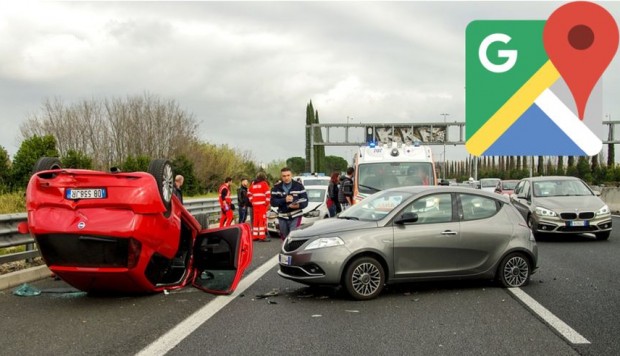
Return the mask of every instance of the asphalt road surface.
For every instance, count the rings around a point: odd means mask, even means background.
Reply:
[[[539,240],[540,269],[522,290],[587,342],[572,343],[534,308],[526,304],[507,290],[485,281],[419,283],[390,286],[376,300],[361,302],[351,301],[342,290],[335,288],[311,288],[280,278],[272,259],[280,248],[276,239],[269,243],[255,243],[253,263],[246,277],[269,260],[265,274],[260,277],[245,290],[233,296],[216,297],[190,287],[169,293],[143,296],[93,296],[74,290],[61,281],[48,279],[30,283],[44,292],[37,297],[17,297],[9,290],[0,291],[0,355],[123,355],[162,350],[153,347],[163,343],[171,355],[201,354],[244,355],[253,354],[344,355],[460,355],[465,354],[504,355],[620,355],[620,324],[616,319],[620,312],[620,281],[615,275],[620,269],[620,230],[616,230],[608,241],[599,242],[585,236],[555,238],[549,237]],[[203,317],[205,308],[210,310],[210,317]],[[614,218],[614,226],[620,226],[620,219]],[[170,330],[181,330],[170,338]]]

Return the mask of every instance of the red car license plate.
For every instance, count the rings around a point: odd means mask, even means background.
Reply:
[[[83,199],[103,199],[107,198],[107,190],[104,188],[80,189],[76,189],[68,188],[65,193],[65,198],[74,200]]]

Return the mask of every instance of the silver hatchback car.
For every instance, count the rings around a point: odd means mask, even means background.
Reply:
[[[519,287],[528,283],[530,276],[537,268],[538,253],[535,240],[524,219],[506,197],[498,194],[457,187],[418,187],[391,188],[370,196],[332,219],[321,220],[291,232],[283,244],[279,259],[279,276],[308,285],[342,285],[354,299],[363,300],[377,297],[386,283],[450,279],[495,278],[505,287]]]

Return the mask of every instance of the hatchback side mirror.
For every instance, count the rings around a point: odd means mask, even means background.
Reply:
[[[599,197],[601,196],[601,192],[597,190],[594,190],[593,192],[595,196]]]
[[[410,223],[414,223],[418,221],[418,215],[417,213],[409,212],[405,212],[397,218],[394,222],[396,224],[402,225],[403,224]]]

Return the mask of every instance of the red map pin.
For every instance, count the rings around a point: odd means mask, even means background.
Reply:
[[[619,37],[617,24],[609,12],[599,5],[583,1],[579,1],[566,4],[554,11],[546,22],[543,33],[543,44],[549,58],[569,87],[577,106],[579,119],[583,120],[585,109],[590,93],[613,58],[618,48]]]

